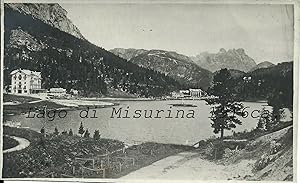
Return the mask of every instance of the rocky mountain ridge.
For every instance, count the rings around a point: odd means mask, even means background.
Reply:
[[[131,60],[130,59],[139,55],[148,51],[150,50],[141,49],[127,48],[129,49],[121,48],[115,48],[110,50],[109,51],[118,56],[127,60]]]
[[[276,65],[268,61],[263,61],[265,62],[262,62],[253,67],[250,71],[250,72],[255,70],[263,68],[267,68],[275,66]]]

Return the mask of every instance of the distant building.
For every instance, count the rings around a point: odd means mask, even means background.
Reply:
[[[178,92],[174,92],[172,93],[172,97],[177,98],[199,98],[207,96],[207,93],[201,89],[189,89],[187,90],[181,90]]]
[[[15,70],[10,73],[11,79],[11,84],[10,89],[9,89],[11,93],[16,94],[28,94],[44,92],[45,90],[41,88],[41,80],[42,80],[41,76],[41,72],[38,72],[25,69],[18,69],[16,70]]]
[[[61,96],[66,95],[66,89],[62,88],[50,88],[48,94],[49,92],[49,95],[57,96]]]
[[[189,90],[181,90],[179,91],[180,97],[190,97],[190,93]]]
[[[189,89],[190,95],[192,97],[198,98],[203,97],[207,95],[206,92],[201,89]]]

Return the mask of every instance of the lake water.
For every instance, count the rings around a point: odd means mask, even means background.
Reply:
[[[154,142],[192,145],[200,140],[208,138],[214,134],[210,124],[210,106],[206,105],[205,101],[195,100],[188,100],[184,101],[180,100],[169,100],[167,101],[120,101],[118,106],[113,106],[117,110],[122,107],[121,117],[125,115],[126,111],[124,110],[128,110],[128,118],[115,118],[119,115],[114,115],[114,118],[111,118],[113,110],[112,107],[106,108],[90,109],[89,114],[89,118],[81,118],[79,115],[81,111],[68,111],[66,118],[60,118],[56,117],[52,122],[48,119],[38,118],[25,118],[29,115],[10,116],[8,120],[19,121],[22,127],[28,127],[39,132],[42,127],[46,128],[46,132],[54,132],[54,128],[57,127],[59,131],[72,129],[73,133],[77,133],[81,121],[83,124],[85,129],[87,128],[91,134],[92,137],[94,130],[99,130],[101,134],[101,137],[120,140],[130,144],[139,143],[149,141]],[[249,130],[256,127],[258,118],[254,118],[249,115],[247,118],[239,118],[242,120],[243,124],[234,130],[237,131]],[[255,103],[245,102],[244,106],[250,107],[246,111],[260,110],[268,104],[264,103]],[[133,118],[135,110],[140,110],[144,115],[144,110],[148,110],[147,115],[149,115],[151,110],[153,110],[152,118],[144,118],[143,116],[139,118]],[[183,104],[194,104],[197,107],[175,107],[170,104]],[[194,118],[186,118],[186,114],[191,110],[194,110]],[[185,114],[183,119],[180,112],[179,118],[175,118],[178,110],[184,110]],[[156,110],[161,110],[160,114],[156,116]],[[170,110],[172,118],[165,118],[167,115],[168,117]],[[258,112],[253,112],[254,116],[258,116]],[[225,131],[225,135],[231,133],[231,131]],[[98,118],[90,118],[94,116]],[[155,117],[162,117],[160,118],[153,118]]]

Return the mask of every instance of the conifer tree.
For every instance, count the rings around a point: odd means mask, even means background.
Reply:
[[[220,132],[221,140],[224,135],[224,130],[230,130],[236,127],[236,123],[240,125],[243,123],[236,117],[243,115],[243,106],[232,90],[234,88],[234,84],[232,81],[231,75],[227,69],[222,69],[213,77],[213,83],[208,92],[212,96],[216,96],[213,98],[206,99],[206,101],[209,105],[213,105],[211,113],[212,114],[211,118],[212,122],[211,125],[214,130],[213,132],[217,134]]]
[[[59,133],[59,132],[56,126],[54,130],[54,135],[58,135]]]
[[[81,135],[81,138],[84,133],[85,132],[82,122],[81,122],[78,133]]]
[[[73,136],[73,132],[72,129],[70,129],[68,134],[69,136]]]

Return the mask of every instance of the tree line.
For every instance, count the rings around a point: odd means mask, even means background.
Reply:
[[[78,130],[78,134],[82,137],[86,138],[90,138],[91,136],[89,135],[91,135],[88,129],[84,129],[83,123],[81,121],[80,126]],[[56,135],[62,134],[60,135],[74,136],[73,130],[72,129],[68,129],[70,130],[68,131],[65,130],[60,133],[57,127],[55,127],[54,130],[55,131],[51,134],[58,136]],[[101,135],[99,130],[95,130],[93,134],[93,139],[98,140],[100,139]],[[40,133],[44,135],[44,136],[46,135],[46,131],[44,127],[42,127],[40,131]]]

